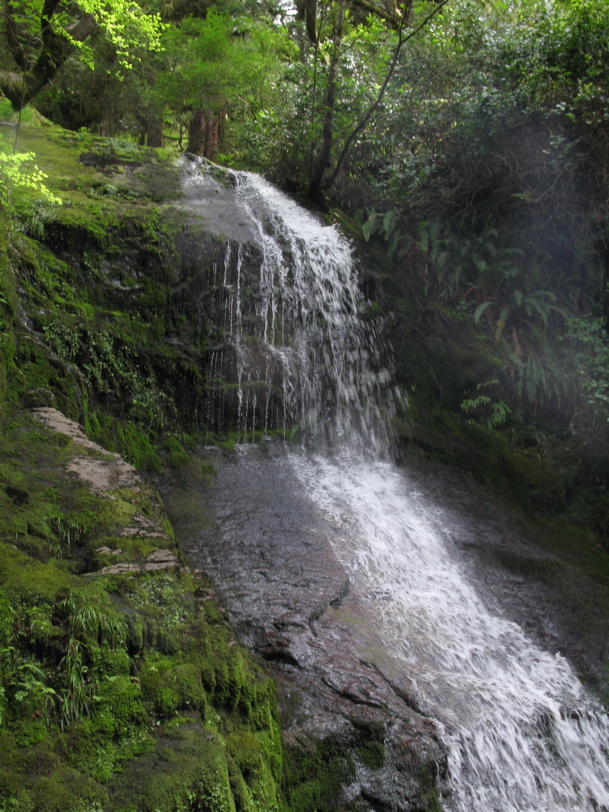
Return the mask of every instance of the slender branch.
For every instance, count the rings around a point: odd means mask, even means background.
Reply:
[[[368,109],[360,121],[352,131],[346,140],[336,162],[335,168],[324,187],[329,189],[336,179],[349,149],[354,140],[365,127],[380,104],[396,67],[402,47],[407,42],[423,29],[432,18],[447,4],[450,0],[441,0],[431,13],[416,27],[405,36],[403,36],[403,27],[399,30],[397,43],[386,75],[375,100]]]

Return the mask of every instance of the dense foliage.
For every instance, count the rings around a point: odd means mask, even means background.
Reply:
[[[57,0],[23,0],[19,2],[4,2],[3,38],[7,54],[10,58],[0,71],[0,89],[10,100],[15,110],[21,110],[51,81],[73,53],[78,52],[91,63],[90,51],[85,44],[98,30],[102,30],[114,49],[118,63],[129,69],[140,56],[137,50],[159,48],[160,22],[158,15],[149,15],[137,5],[121,0],[114,0],[110,3],[88,0],[64,6]]]

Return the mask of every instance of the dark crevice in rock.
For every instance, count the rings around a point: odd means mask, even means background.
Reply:
[[[350,580],[348,577],[343,584],[337,596],[330,601],[329,604],[330,607],[336,610],[341,606],[345,599],[349,595],[350,589]]]

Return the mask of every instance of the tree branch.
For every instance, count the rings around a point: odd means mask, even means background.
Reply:
[[[97,22],[92,14],[85,14],[83,17],[67,26],[65,30],[75,42],[83,42],[94,32],[97,27]]]
[[[398,40],[385,78],[374,101],[356,126],[347,138],[339,155],[333,172],[325,185],[326,189],[330,188],[336,179],[349,149],[354,140],[365,127],[379,106],[396,67],[402,47],[407,42],[423,29],[432,18],[447,4],[450,0],[441,0],[431,13],[417,26],[404,37],[402,28],[398,33]]]
[[[44,5],[41,20],[42,47],[34,64],[28,69],[24,70],[19,82],[14,82],[14,74],[6,73],[0,76],[0,87],[16,111],[22,110],[41,89],[51,81],[75,49],[74,42],[84,42],[98,26],[92,14],[87,14],[60,31],[55,30],[52,24],[52,15],[59,4],[59,0],[47,0]]]
[[[350,0],[350,4],[357,6],[370,14],[372,14],[382,19],[394,28],[400,27],[401,17],[397,12],[397,6],[396,9],[396,13],[391,14],[367,0]]]
[[[333,50],[328,72],[328,79],[322,127],[322,144],[314,166],[308,190],[309,197],[317,202],[321,202],[321,190],[323,175],[330,163],[333,137],[333,122],[336,94],[336,87],[340,54],[340,48],[342,41],[345,16],[345,0],[338,0],[337,15],[334,23],[333,40]]]
[[[25,53],[19,42],[17,35],[17,27],[8,0],[4,0],[4,4],[5,28],[7,44],[13,58],[17,66],[25,70],[27,69],[27,61]]]

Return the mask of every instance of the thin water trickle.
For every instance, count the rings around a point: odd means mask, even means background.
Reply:
[[[265,426],[268,420],[271,387],[281,386],[281,419],[285,426],[299,424],[302,447],[287,456],[310,499],[333,527],[335,554],[349,570],[358,594],[365,595],[387,649],[402,660],[422,710],[437,721],[449,750],[449,789],[443,802],[451,812],[580,812],[609,810],[609,719],[600,705],[585,691],[568,662],[537,647],[517,624],[489,611],[469,581],[452,547],[440,510],[418,491],[406,473],[392,465],[387,418],[395,396],[376,329],[366,330],[358,313],[362,299],[348,244],[335,228],[328,227],[255,175],[238,174],[234,197],[262,254],[254,321],[248,316],[251,330],[257,330],[255,363],[251,336],[244,340],[240,276],[236,297],[230,297],[230,339],[238,351],[239,412],[244,437],[253,426],[257,395],[266,389]]]

